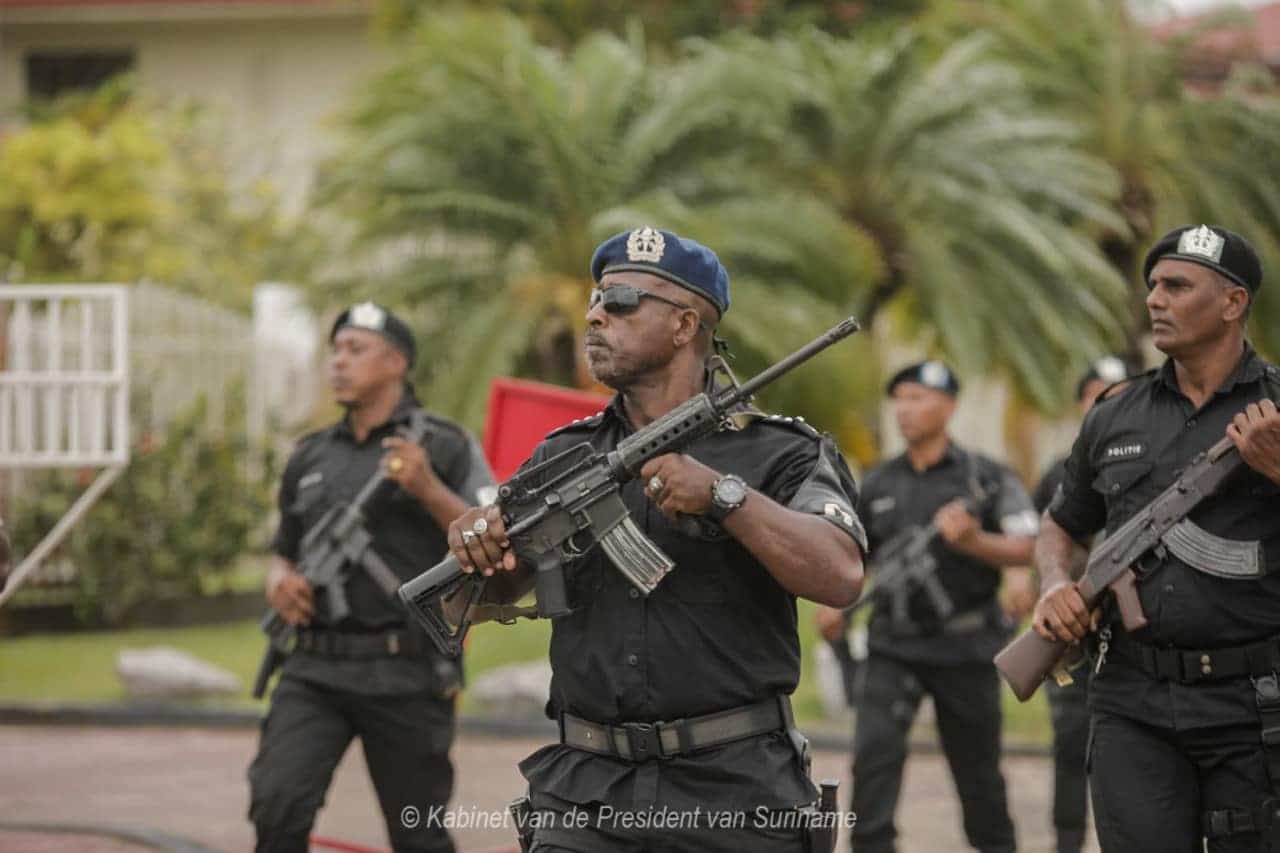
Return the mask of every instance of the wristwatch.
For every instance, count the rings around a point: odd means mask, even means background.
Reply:
[[[716,480],[711,486],[711,506],[706,514],[716,522],[721,522],[732,512],[742,505],[747,496],[748,488],[744,480],[739,476],[732,474],[727,474]]]

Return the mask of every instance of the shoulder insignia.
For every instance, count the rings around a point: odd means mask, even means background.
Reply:
[[[810,424],[802,417],[783,416],[774,414],[765,416],[760,419],[766,422],[780,426],[814,439],[821,439],[824,434]]]
[[[591,430],[599,426],[603,419],[605,412],[603,410],[593,415],[583,418],[576,419],[567,424],[552,430],[545,436],[546,440],[557,435],[570,432]]]

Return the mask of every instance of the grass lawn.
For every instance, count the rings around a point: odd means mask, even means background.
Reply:
[[[125,701],[124,690],[114,671],[115,656],[121,649],[165,645],[182,649],[237,674],[245,685],[243,694],[216,703],[252,707],[255,703],[248,694],[265,645],[255,620],[220,625],[25,636],[0,640],[0,704],[48,702],[107,703]],[[467,674],[472,678],[494,667],[508,663],[545,658],[550,634],[549,622],[522,620],[511,626],[482,625],[471,633],[467,655]],[[1047,707],[1042,690],[1031,703],[1021,704],[1006,689],[1003,703],[1008,734],[1024,740],[1047,741],[1049,728]],[[794,697],[797,718],[806,723],[821,723],[824,713],[812,678],[803,677]],[[813,672],[813,648],[817,638],[812,628],[812,603],[800,602],[800,621],[805,675]],[[470,710],[464,696],[463,712]]]

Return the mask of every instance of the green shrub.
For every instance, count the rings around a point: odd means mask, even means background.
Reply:
[[[75,566],[74,599],[77,616],[85,624],[114,626],[126,622],[132,609],[143,601],[199,595],[208,587],[225,585],[225,577],[259,532],[270,505],[273,460],[265,453],[260,473],[251,474],[248,460],[255,457],[245,430],[242,395],[230,393],[224,423],[210,425],[204,398],[176,419],[159,439],[145,434],[137,438],[132,462],[60,547],[54,558],[65,557]],[[45,474],[27,493],[31,497],[14,507],[13,536],[19,554],[29,551],[59,519],[88,483],[85,472]]]

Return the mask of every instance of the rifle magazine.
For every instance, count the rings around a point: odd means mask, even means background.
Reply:
[[[1161,538],[1170,553],[1180,560],[1200,572],[1228,579],[1256,579],[1264,574],[1263,548],[1261,541],[1232,540],[1219,537],[1204,530],[1189,519],[1184,517]]]
[[[674,568],[674,562],[643,533],[630,517],[622,520],[600,539],[600,543],[609,559],[618,569],[642,594],[647,595],[653,591],[669,571]]]

